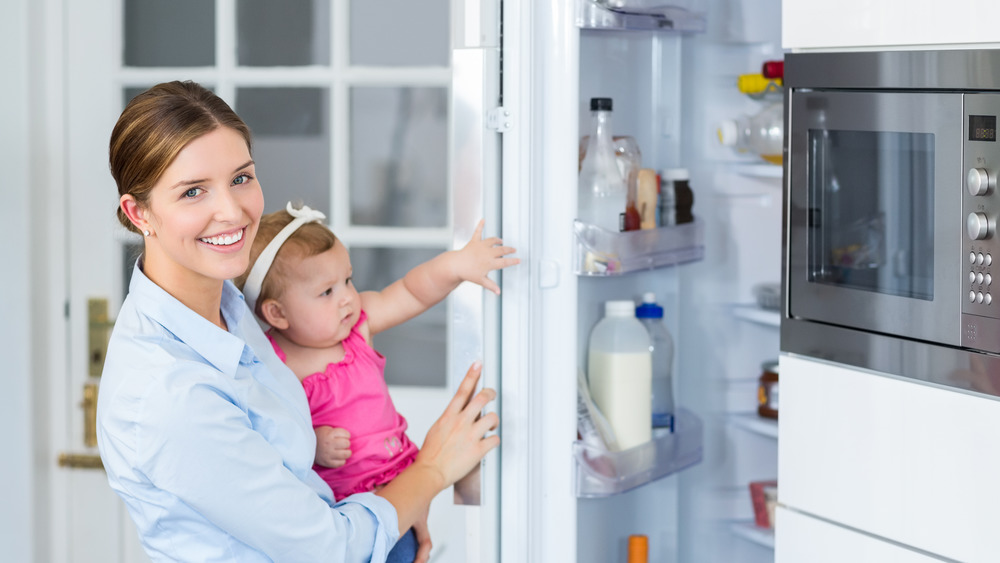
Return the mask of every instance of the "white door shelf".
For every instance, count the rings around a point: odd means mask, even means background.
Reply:
[[[622,232],[614,232],[577,220],[573,222],[577,247],[573,272],[582,276],[610,276],[674,265],[701,260],[704,256],[703,233],[703,223],[696,217],[693,222],[668,227]]]
[[[623,451],[612,452],[586,445],[580,441],[574,442],[576,496],[582,498],[603,497],[621,493],[677,472],[697,464],[702,460],[702,422],[696,415],[684,409],[679,409],[675,419],[675,433],[664,430],[655,430],[651,441]]]

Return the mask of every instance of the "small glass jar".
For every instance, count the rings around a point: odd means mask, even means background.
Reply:
[[[763,417],[777,419],[778,415],[779,391],[779,366],[778,361],[773,360],[762,363],[762,373],[759,379],[758,392],[758,414]]]

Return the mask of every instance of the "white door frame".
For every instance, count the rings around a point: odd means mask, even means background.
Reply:
[[[62,0],[8,0],[0,24],[0,48],[5,55],[1,71],[6,80],[0,92],[0,122],[4,123],[0,161],[5,171],[4,203],[0,212],[0,233],[5,244],[0,245],[0,263],[6,269],[0,306],[5,320],[0,333],[8,378],[0,400],[0,422],[8,431],[4,457],[13,462],[0,465],[0,482],[4,482],[4,507],[0,517],[0,541],[13,561],[58,561],[61,538],[54,533],[59,516],[53,509],[53,499],[64,490],[55,467],[55,455],[66,432],[48,413],[54,406],[65,404],[65,394],[55,382],[66,366],[65,271],[64,249],[66,209],[63,188],[65,161],[64,150]]]
[[[0,123],[4,123],[0,146],[0,166],[5,172],[4,201],[0,208],[0,249],[0,262],[6,270],[0,292],[0,309],[4,319],[0,331],[5,367],[4,389],[0,396],[0,428],[6,428],[4,463],[0,465],[0,496],[6,500],[0,516],[0,543],[12,560],[29,561],[34,557],[33,530],[36,519],[35,496],[38,486],[33,465],[32,391],[35,377],[31,355],[31,337],[36,326],[27,296],[31,296],[33,234],[28,212],[37,193],[30,168],[33,141],[31,133],[30,105],[31,39],[29,32],[29,0],[12,0],[5,5],[0,22],[0,49],[6,62],[0,70],[5,78],[5,87],[0,90]]]

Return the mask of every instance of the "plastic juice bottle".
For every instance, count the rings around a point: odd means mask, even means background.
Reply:
[[[673,431],[675,409],[672,372],[674,353],[674,342],[663,320],[663,308],[656,302],[655,293],[644,293],[642,303],[635,310],[635,315],[644,326],[649,334],[652,364],[651,379],[651,410],[652,426],[658,428],[668,428]]]
[[[624,218],[627,200],[627,179],[617,161],[611,126],[612,98],[591,98],[590,103],[592,119],[587,149],[582,161],[579,175],[578,218],[583,221],[617,233],[625,229]]]
[[[742,116],[736,119],[726,120],[720,123],[717,133],[721,144],[732,147],[738,151],[755,153],[770,163],[781,165],[783,160],[782,152],[783,138],[783,102],[776,102],[767,106],[754,116]]]
[[[635,303],[630,300],[614,300],[605,302],[605,316],[594,327],[590,336],[588,352],[588,381],[592,398],[611,426],[621,449],[629,449],[651,440],[651,388],[652,358],[649,335],[645,327],[635,317]]]

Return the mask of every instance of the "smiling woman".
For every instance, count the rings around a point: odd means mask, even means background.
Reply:
[[[134,226],[143,232],[145,239],[144,273],[153,282],[168,290],[173,297],[219,326],[225,328],[217,304],[221,296],[222,281],[241,275],[249,264],[249,245],[245,241],[254,237],[264,206],[261,188],[254,178],[253,160],[249,158],[249,146],[239,133],[227,127],[220,127],[191,141],[182,148],[147,195],[144,207],[130,192],[121,195],[120,208]]]
[[[330,488],[312,469],[317,444],[303,390],[297,378],[277,357],[231,279],[245,271],[264,205],[251,154],[250,131],[223,100],[191,81],[157,85],[133,99],[120,116],[111,137],[110,165],[120,193],[119,220],[130,230],[143,233],[144,251],[136,265],[108,347],[98,403],[98,444],[111,487],[123,498],[147,551],[154,560],[212,561],[382,561],[399,536],[425,514],[431,499],[471,469],[500,439],[483,435],[497,425],[496,415],[477,416],[496,393],[487,389],[473,396],[481,368],[471,368],[450,405],[429,432],[414,462],[378,492],[353,495],[335,503]]]

